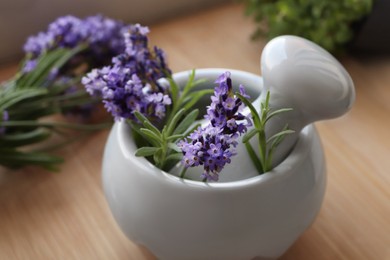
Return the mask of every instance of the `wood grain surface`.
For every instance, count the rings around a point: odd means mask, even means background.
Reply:
[[[324,146],[327,162],[328,181],[325,199],[321,211],[313,224],[282,257],[283,260],[302,259],[361,259],[386,260],[390,257],[390,58],[362,60],[348,56],[341,59],[356,84],[357,99],[353,108],[347,115],[335,120],[320,122],[317,126]],[[66,160],[60,173],[52,173],[33,167],[15,171],[0,168],[0,259],[122,259],[149,260],[154,258],[146,249],[136,246],[123,235],[112,218],[102,191],[100,171],[103,148],[109,130],[98,133],[61,151]],[[161,47],[168,53],[169,63],[173,71],[207,67],[222,67],[259,73],[259,58],[266,41],[253,42],[248,39],[254,28],[253,23],[243,16],[242,5],[230,4],[150,26],[152,42]],[[8,78],[16,71],[16,65],[11,64],[0,68],[0,81]]]

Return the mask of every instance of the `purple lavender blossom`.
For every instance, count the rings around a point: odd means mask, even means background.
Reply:
[[[219,76],[215,83],[219,84],[215,89],[214,94],[211,98],[212,103],[208,108],[205,118],[210,120],[209,125],[203,128],[200,127],[189,135],[189,139],[180,141],[178,145],[181,149],[183,153],[183,157],[182,162],[186,168],[202,165],[204,169],[204,173],[200,176],[210,181],[218,181],[219,174],[225,165],[231,162],[231,158],[235,153],[234,149],[237,144],[237,140],[238,136],[246,132],[248,127],[252,124],[250,119],[240,113],[244,105],[241,100],[234,95],[232,88],[232,82],[228,71]],[[239,89],[241,95],[249,97],[245,92],[244,86],[240,85]]]
[[[52,40],[50,48],[55,45],[59,47],[72,48],[74,47],[83,40],[87,37],[87,34],[82,25],[83,25],[82,20],[76,17],[68,15],[68,16],[59,17],[55,22],[49,24],[48,31],[48,39]]]
[[[133,112],[138,111],[147,117],[152,120],[162,120],[165,116],[167,107],[172,103],[166,86],[159,83],[159,79],[164,77],[171,73],[165,62],[165,57],[163,51],[157,48],[151,49],[148,46],[148,39],[147,35],[150,29],[137,24],[130,27],[128,32],[124,36],[126,47],[123,53],[113,58],[111,66],[93,70],[81,80],[89,94],[101,97],[106,108],[113,116],[117,121],[123,118],[127,119],[136,120]]]
[[[9,120],[9,115],[7,111],[5,109],[2,113],[2,120],[0,120],[4,122]],[[5,134],[6,130],[6,127],[0,127],[0,136],[4,134]]]
[[[92,16],[82,19],[70,15],[68,16],[60,17],[50,24],[45,32],[41,32],[34,36],[29,37],[24,47],[27,59],[21,73],[28,73],[34,70],[38,65],[41,55],[59,48],[73,48],[82,44],[86,46],[83,50],[72,57],[61,68],[53,68],[47,76],[44,86],[63,85],[69,84],[62,79],[70,78],[75,78],[85,71],[95,67],[101,67],[109,64],[112,58],[125,51],[124,33],[129,30],[129,25],[126,25],[119,21],[113,20],[100,15]],[[86,105],[75,105],[71,114],[76,112],[85,115],[90,115],[92,108],[88,101]],[[74,82],[69,85],[71,93],[76,91],[77,87],[82,88],[81,84],[75,84],[78,82]],[[69,95],[66,90],[62,95]],[[69,114],[67,109],[65,112]]]
[[[33,70],[34,70],[37,65],[37,60],[35,59],[31,60],[27,60],[22,70],[23,73],[27,73],[32,71]]]
[[[242,134],[246,132],[248,127],[252,125],[250,119],[241,114],[241,112],[244,106],[242,102],[239,98],[234,95],[232,86],[232,82],[230,76],[230,72],[226,72],[219,76],[215,83],[219,84],[214,91],[214,96],[211,97],[212,102],[207,111],[206,119],[210,120],[211,125],[221,128],[224,134]],[[239,88],[241,95],[249,97],[245,92],[244,88],[241,84]]]
[[[190,137],[192,140],[188,142],[184,140],[180,141],[178,145],[183,152],[183,157],[182,162],[186,168],[202,165],[204,167],[204,171],[201,177],[211,181],[218,181],[220,171],[222,170],[225,165],[231,162],[231,158],[235,153],[235,148],[237,144],[237,135],[223,134],[220,128],[214,127],[211,124],[204,128],[199,127]]]
[[[36,60],[38,56],[45,52],[59,48],[72,48],[80,44],[84,43],[88,46],[87,50],[94,59],[104,60],[108,58],[110,59],[123,51],[125,47],[123,39],[123,33],[129,28],[121,22],[104,17],[100,15],[92,16],[82,19],[70,15],[68,16],[60,17],[48,26],[48,30],[45,32],[41,32],[34,36],[28,38],[24,46],[24,50],[30,60]],[[32,63],[26,63],[27,68],[24,69],[25,72],[29,72],[34,68]]]
[[[47,33],[41,32],[34,36],[30,36],[27,40],[24,46],[24,51],[29,54],[34,58],[38,57],[43,51],[49,49],[49,46],[53,44],[54,43],[54,39],[52,34],[48,32]]]

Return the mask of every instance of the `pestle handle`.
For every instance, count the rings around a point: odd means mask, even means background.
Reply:
[[[280,36],[270,41],[263,50],[261,60],[261,69],[264,82],[264,87],[260,99],[264,101],[267,91],[271,92],[270,105],[271,109],[292,108],[292,111],[281,114],[276,117],[269,122],[266,129],[267,135],[271,136],[276,133],[287,124],[295,133],[287,136],[276,150],[273,159],[273,165],[275,166],[285,159],[297,140],[300,131],[307,125],[316,121],[334,118],[338,117],[346,113],[351,107],[355,99],[355,91],[353,82],[349,74],[339,62],[330,54],[325,50],[311,41],[295,36]]]

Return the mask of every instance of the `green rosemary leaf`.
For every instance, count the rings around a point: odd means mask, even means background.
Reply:
[[[182,120],[176,128],[173,133],[174,135],[181,134],[185,131],[193,124],[197,117],[199,113],[199,109],[195,109],[185,116],[183,120]]]
[[[181,150],[177,145],[177,144],[170,142],[169,141],[168,146],[169,148],[177,152],[181,153],[182,151]]]
[[[143,114],[138,111],[134,111],[134,113],[135,117],[139,120],[142,125],[144,126],[144,122],[147,121],[149,121]]]
[[[188,94],[186,98],[183,102],[184,106],[185,109],[189,110],[201,99],[205,96],[207,95],[211,95],[213,92],[213,90],[211,89],[207,89],[205,90],[201,90]]]
[[[204,78],[200,78],[202,79],[195,80],[192,84],[191,89],[194,88],[194,87],[204,83],[208,82],[208,80]]]
[[[287,134],[291,134],[295,132],[294,131],[289,129],[287,129],[283,128],[285,129],[280,132],[279,132],[267,139],[267,144],[273,141],[275,141],[275,144],[278,145]]]
[[[153,132],[161,139],[162,136],[159,130],[148,120],[144,122],[144,125],[145,127]]]
[[[2,96],[0,93],[0,111],[6,110],[8,108],[23,100],[34,97],[45,95],[47,94],[47,90],[45,89],[15,89],[14,91],[8,94],[6,95],[8,96]]]
[[[261,112],[260,121],[263,126],[266,124],[267,118],[268,115],[271,109],[270,109],[269,105],[270,95],[270,91],[267,91],[265,101],[261,102]]]
[[[62,56],[66,53],[67,49],[61,48],[63,49],[57,49],[44,54],[39,57],[38,59],[36,68],[32,71],[20,77],[16,83],[18,88],[30,88],[30,87],[35,85],[34,83],[37,82],[42,81],[42,79],[46,80],[50,72],[54,67],[55,62]],[[39,86],[39,87],[42,85],[36,85]]]
[[[182,96],[186,96],[189,91],[191,90],[195,76],[195,69],[193,69],[190,74],[188,78],[188,80],[185,86],[184,85]]]
[[[67,61],[78,53],[87,47],[84,45],[80,45],[72,49],[68,49],[62,48],[50,51],[48,53],[44,54],[39,58],[37,67],[32,72],[27,74],[21,78],[24,81],[18,82],[18,85],[22,87],[33,86],[42,86],[47,80],[50,73],[53,69],[60,69]]]
[[[72,81],[68,84],[57,84],[55,83],[51,85],[49,89],[49,93],[51,97],[62,97],[64,96],[60,94],[64,93],[70,86],[77,84],[79,82],[73,81]],[[85,92],[84,88],[82,91],[85,93]]]
[[[15,134],[7,134],[0,136],[0,145],[3,146],[11,146],[13,147],[22,146],[39,142],[45,140],[50,137],[51,133],[47,130],[45,129],[39,128],[28,132]]]
[[[20,108],[19,104],[18,106],[14,108],[14,107],[9,111],[10,119],[11,117],[14,121],[23,120],[27,118],[30,120],[28,121],[37,120],[45,116],[53,115],[53,114],[61,112],[58,106],[48,106],[50,107],[45,106],[27,107],[24,109]]]
[[[270,93],[270,91],[267,91],[265,102],[264,106],[267,108],[269,108]]]
[[[143,114],[138,111],[134,111],[134,114],[138,120],[139,120],[143,127],[144,127],[152,132],[157,136],[160,141],[161,139],[161,134],[159,130],[150,122],[148,118],[143,115]]]
[[[272,112],[267,115],[265,122],[266,122],[272,118],[273,117],[279,114],[287,112],[292,111],[292,108],[282,108],[284,109],[279,109]]]
[[[28,165],[37,165],[49,170],[54,171],[58,170],[57,165],[63,162],[63,159],[59,157],[43,153],[31,152],[21,152],[16,150],[6,149],[0,149],[0,153],[3,155],[0,158],[0,165],[3,165],[7,167],[14,168],[19,168]]]
[[[142,147],[138,149],[137,149],[135,153],[136,156],[141,157],[145,157],[153,155],[160,149],[162,148],[152,147]]]
[[[150,130],[145,128],[142,128],[141,127],[140,132],[145,139],[149,142],[153,144],[153,145],[157,147],[161,144],[163,143],[160,137],[154,132]]]
[[[51,107],[58,104],[58,108],[66,102],[66,104],[80,102],[80,104],[86,104],[86,102],[91,103],[96,101],[93,98],[89,97],[87,93],[83,90],[77,91],[74,93],[65,95],[57,94],[52,92],[52,88],[50,88],[50,91],[43,94],[33,99],[29,98],[28,102],[19,102],[16,107],[11,108],[13,113],[20,111],[30,111],[31,109],[35,109],[45,107]],[[21,90],[15,90],[15,92],[22,91],[47,91],[44,89],[25,89]]]
[[[177,124],[184,114],[186,110],[183,108],[179,110],[167,124],[167,131],[166,133],[168,136],[171,135],[171,134],[175,128]]]
[[[170,85],[172,102],[174,105],[175,106],[176,106],[179,94],[179,87],[173,79],[171,75],[167,78]]]
[[[157,165],[161,165],[162,161],[161,163],[160,157],[161,159],[162,149],[158,149],[153,155],[154,164]]]
[[[6,121],[0,122],[0,126],[13,127],[35,127],[56,128],[54,127],[63,128],[76,130],[89,131],[94,131],[104,129],[113,125],[112,124],[111,122],[107,123],[92,124],[90,125],[73,123],[57,122],[45,122],[29,120],[27,121]]]
[[[88,48],[89,47],[85,44],[81,44],[71,49],[67,49],[67,50],[64,55],[61,56],[60,59],[57,60],[54,67],[56,68],[60,68],[64,65],[74,56],[84,50]]]
[[[246,142],[245,145],[248,153],[259,174],[260,174],[264,173],[263,168],[261,162],[256,154],[254,150],[249,142]]]
[[[255,128],[252,129],[243,136],[242,142],[246,143],[253,137],[260,132],[259,131],[259,130]]]
[[[138,147],[150,145],[150,144],[156,147],[160,146],[159,145],[155,140],[150,141],[150,139],[147,139],[143,133],[141,131],[141,126],[133,122],[132,120],[128,119],[125,122],[129,124],[133,132],[132,131],[132,135],[134,139],[137,146]]]
[[[175,141],[179,139],[181,139],[185,137],[183,134],[174,134],[176,135],[172,135],[167,138],[166,137],[166,141]]]
[[[262,128],[262,126],[260,118],[256,110],[250,101],[239,93],[236,93],[236,94],[249,109],[250,109],[253,120],[253,121],[255,128],[260,129]]]

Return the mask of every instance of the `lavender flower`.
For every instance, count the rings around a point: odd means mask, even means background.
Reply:
[[[71,89],[58,93],[61,95],[67,95],[71,92],[75,92],[79,88],[84,89],[80,82],[74,81],[68,84],[70,82],[64,82],[64,78],[76,79],[79,75],[84,73],[92,68],[105,66],[111,62],[112,58],[125,51],[124,33],[129,30],[129,25],[126,25],[119,21],[107,18],[100,15],[92,16],[82,19],[69,15],[58,18],[50,24],[45,32],[41,32],[34,36],[29,37],[24,47],[27,59],[21,73],[27,74],[32,71],[40,65],[41,58],[45,58],[45,54],[49,52],[60,48],[71,49],[80,46],[85,46],[85,48],[71,57],[64,65],[58,68],[52,67],[49,73],[45,77],[42,87],[63,86],[67,86]],[[71,108],[65,108],[66,115],[80,113],[86,116],[90,114],[92,109],[91,102],[87,102],[76,104]]]
[[[27,60],[22,69],[22,73],[26,73],[30,72],[35,69],[35,68],[37,65],[37,60]]]
[[[2,113],[2,120],[0,120],[4,122],[9,120],[9,116],[8,111],[4,110]],[[6,128],[4,127],[0,127],[0,136],[4,134],[5,134],[6,130]]]
[[[191,141],[189,142],[183,140],[178,143],[178,145],[183,152],[183,157],[182,162],[186,168],[202,165],[204,167],[204,171],[201,177],[211,181],[218,181],[220,171],[221,171],[226,164],[231,162],[231,158],[235,153],[234,149],[237,144],[237,136],[235,135],[223,134],[220,128],[209,125],[204,128],[199,127],[190,137]]]
[[[202,177],[210,181],[218,181],[219,174],[225,165],[231,162],[231,158],[235,153],[234,149],[237,144],[237,140],[238,136],[246,132],[247,127],[251,125],[251,120],[240,113],[243,107],[242,101],[234,95],[232,88],[232,83],[229,72],[225,72],[217,79],[215,83],[220,84],[214,90],[214,96],[211,97],[212,102],[208,109],[205,118],[210,120],[209,125],[203,128],[200,127],[190,135],[188,139],[180,141],[178,145],[181,149],[183,153],[183,157],[182,162],[186,168],[202,165],[204,169]],[[240,92],[243,96],[247,96],[244,87],[240,85]]]
[[[127,119],[136,120],[133,112],[138,111],[147,117],[152,120],[162,120],[165,116],[167,106],[171,105],[171,100],[168,89],[158,81],[162,78],[171,73],[166,64],[164,54],[162,50],[156,47],[153,49],[148,48],[148,40],[147,36],[149,29],[138,24],[129,27],[129,31],[124,36],[126,45],[124,53],[117,56],[112,60],[112,66],[104,67],[100,69],[94,69],[83,78],[82,82],[85,86],[89,94],[101,97],[106,108],[113,115],[116,120]]]
[[[158,79],[162,78],[171,73],[170,69],[167,66],[165,60],[165,54],[162,50],[155,46],[153,49],[148,48],[148,41],[147,34],[149,33],[149,29],[138,24],[129,27],[129,30],[124,35],[126,46],[125,52],[112,59],[114,66],[129,68],[131,74],[137,74],[140,79],[144,82],[149,82],[155,88],[162,88],[158,83]]]
[[[94,59],[104,60],[108,58],[110,59],[123,51],[125,46],[123,40],[123,33],[127,30],[127,26],[120,22],[104,17],[100,15],[88,17],[84,20],[70,15],[59,18],[49,25],[47,32],[41,32],[34,36],[29,37],[24,46],[24,50],[29,56],[29,61],[23,71],[28,73],[35,67],[33,62],[43,53],[58,48],[72,48],[80,44],[85,43],[88,47],[86,52]]]
[[[219,78],[214,82],[219,84],[215,89],[214,94],[211,98],[212,102],[207,111],[207,115],[204,117],[209,120],[212,126],[216,127],[221,128],[224,134],[242,134],[246,132],[248,127],[252,125],[250,119],[241,114],[241,112],[244,106],[241,100],[234,95],[232,88],[232,82],[230,76],[230,72],[226,72],[219,76]],[[239,88],[242,96],[248,97],[243,86],[241,84]]]

